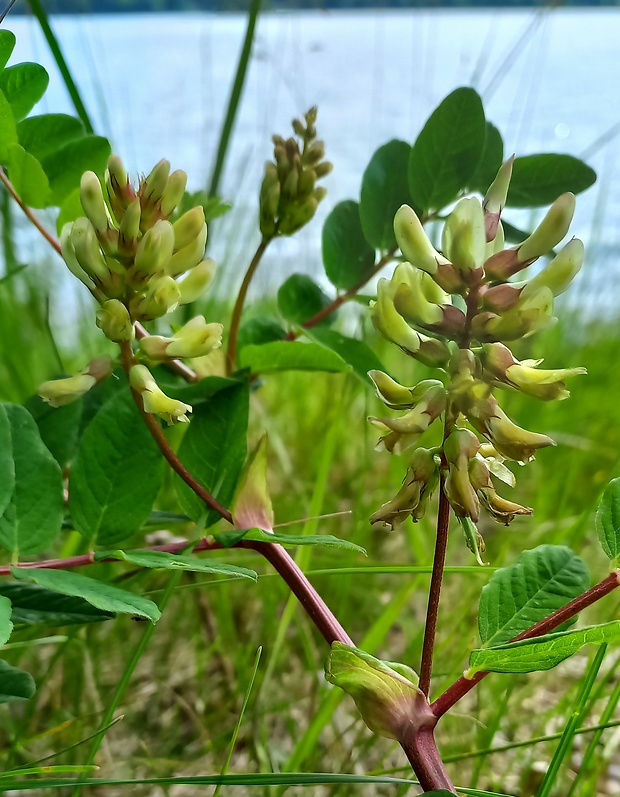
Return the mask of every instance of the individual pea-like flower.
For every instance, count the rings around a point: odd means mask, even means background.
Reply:
[[[144,365],[135,365],[130,369],[129,381],[133,390],[140,394],[145,412],[154,414],[163,419],[169,425],[179,422],[184,423],[188,421],[187,413],[192,412],[192,407],[180,401],[166,396],[158,386],[150,371]]]
[[[444,420],[444,441],[437,453],[445,496],[467,531],[470,544],[479,551],[477,530],[473,531],[483,509],[497,522],[508,524],[516,517],[531,514],[532,510],[499,496],[494,486],[492,476],[513,486],[515,477],[504,462],[511,460],[526,464],[541,449],[555,444],[549,436],[521,428],[506,415],[494,394],[495,389],[518,391],[545,401],[567,399],[566,379],[586,373],[584,368],[541,370],[540,361],[516,359],[507,344],[527,337],[554,324],[554,298],[564,292],[581,269],[584,257],[583,244],[577,239],[570,240],[542,270],[520,283],[510,279],[561,244],[569,229],[575,207],[574,194],[564,193],[552,205],[532,234],[516,247],[506,248],[501,216],[507,198],[514,158],[510,158],[500,169],[482,202],[474,196],[460,199],[443,224],[440,252],[427,236],[422,221],[411,207],[401,206],[394,219],[394,233],[403,257],[390,279],[379,279],[376,302],[369,306],[375,329],[410,357],[443,370],[442,381],[426,380],[407,388],[380,371],[369,372],[380,400],[390,409],[406,413],[398,417],[369,417],[384,433],[379,443],[394,455],[416,445],[437,417]],[[423,498],[425,481],[411,463],[399,492],[370,518],[373,525],[395,527],[409,516],[415,517]],[[428,461],[428,449],[417,448],[409,462]]]
[[[221,346],[223,327],[218,323],[207,324],[202,316],[197,316],[189,321],[170,338],[152,335],[144,338],[140,341],[140,350],[151,359],[160,360],[168,358],[192,358],[204,356]]]
[[[44,382],[38,388],[38,394],[46,403],[55,408],[67,405],[79,399],[97,384],[111,375],[113,370],[112,361],[108,355],[93,359],[79,374],[73,376]]]
[[[371,525],[390,530],[398,527],[410,516],[415,522],[421,519],[424,515],[428,502],[438,483],[440,461],[437,449],[427,449],[419,447],[414,451],[402,485],[395,497],[383,505],[370,518]]]

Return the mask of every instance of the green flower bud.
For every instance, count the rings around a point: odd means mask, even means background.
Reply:
[[[187,172],[180,170],[176,170],[169,177],[162,196],[161,205],[161,212],[166,217],[170,216],[182,199],[186,190],[187,180]]]
[[[193,243],[202,233],[206,224],[204,210],[201,206],[196,206],[182,215],[173,225],[174,235],[174,250],[178,251]]]
[[[428,238],[417,215],[410,206],[404,205],[398,209],[394,219],[394,230],[397,242],[405,258],[417,268],[431,274],[436,273],[438,263],[450,264],[448,260],[437,252]]]
[[[319,202],[324,196],[324,189],[317,188],[314,193],[301,204],[295,203],[288,205],[280,220],[278,229],[281,234],[286,235],[292,235],[308,223],[315,215]]]
[[[174,244],[174,233],[172,224],[166,220],[158,220],[155,225],[146,231],[139,243],[134,260],[134,268],[139,274],[150,276],[167,270],[171,261]]]
[[[108,160],[105,175],[105,181],[108,195],[108,199],[116,220],[120,223],[128,206],[134,201],[137,195],[133,187],[129,182],[127,173],[120,158],[115,155],[111,155]]]
[[[142,183],[141,190],[142,198],[152,206],[161,200],[167,185],[170,172],[170,164],[168,160],[162,159],[156,165]]]
[[[96,324],[103,331],[107,338],[115,342],[131,340],[133,336],[133,325],[127,309],[123,303],[116,299],[112,299],[103,303],[98,309],[96,315]]]
[[[374,526],[379,526],[385,530],[392,530],[399,526],[410,516],[416,522],[423,517],[428,501],[437,485],[439,478],[439,469],[440,459],[436,450],[417,448],[414,452],[401,488],[395,497],[385,504],[371,516],[370,523]]]
[[[371,731],[381,736],[402,741],[415,730],[425,726],[432,727],[434,720],[425,697],[417,687],[418,679],[413,670],[401,664],[379,660],[359,649],[339,642],[333,642],[331,655],[326,665],[325,674],[327,681],[340,688],[352,697],[364,721]]]
[[[377,394],[380,400],[390,408],[399,410],[408,409],[414,404],[413,393],[412,389],[401,385],[386,374],[377,370],[370,370],[368,375],[375,386]]]
[[[567,289],[582,267],[584,258],[584,246],[581,240],[573,238],[547,266],[527,283],[532,291],[542,287],[548,287],[552,292],[554,296],[558,296]]]
[[[150,280],[143,296],[137,295],[132,298],[129,308],[131,317],[135,320],[150,320],[160,317],[173,310],[178,306],[181,294],[179,286],[173,278],[168,276],[163,276]]]
[[[480,444],[476,435],[466,429],[455,427],[444,443],[444,453],[449,465],[449,471],[445,484],[446,495],[457,516],[471,518],[474,522],[478,522],[480,509],[479,501],[469,475],[469,465],[479,450]]]
[[[179,302],[180,305],[188,304],[196,301],[202,297],[214,280],[217,268],[216,264],[212,259],[208,258],[200,263],[187,274],[178,284],[181,294]]]
[[[192,407],[165,395],[158,386],[150,371],[144,365],[136,365],[131,368],[129,378],[131,387],[141,395],[145,412],[157,415],[171,425],[178,422],[184,423],[188,421],[187,413],[192,412]]]
[[[466,315],[458,308],[449,303],[449,296],[444,304],[434,304],[428,297],[434,289],[440,290],[431,277],[423,271],[415,270],[415,276],[410,280],[409,284],[402,282],[397,286],[393,299],[396,310],[403,316],[406,321],[449,336],[459,333],[465,328]]]
[[[131,257],[136,253],[140,236],[141,208],[140,200],[137,198],[130,203],[126,209],[119,228],[119,235],[118,246],[120,256]]]
[[[320,179],[326,176],[332,172],[333,168],[333,164],[328,161],[323,161],[315,166],[313,171],[315,175],[316,179]]]
[[[276,228],[276,221],[278,214],[281,191],[281,189],[277,166],[271,162],[266,162],[265,167],[265,172],[260,193],[260,230],[263,235],[274,235]]]
[[[175,251],[169,259],[166,269],[168,274],[174,277],[192,269],[200,263],[204,257],[207,237],[207,226],[205,222],[195,239],[182,248]]]
[[[55,408],[67,405],[77,400],[92,388],[96,383],[95,378],[89,375],[83,374],[61,379],[48,381],[41,384],[37,391],[39,395],[46,403]]]
[[[409,326],[402,316],[396,310],[393,299],[394,287],[387,279],[381,278],[377,287],[377,301],[370,305],[371,318],[374,326],[385,338],[398,346],[406,353],[412,355],[420,348],[421,336]]]
[[[422,433],[438,418],[445,409],[447,401],[446,391],[442,383],[437,380],[426,380],[414,389],[416,394],[415,398],[420,397],[414,408],[399,418],[384,417],[378,418],[371,416],[368,419],[371,423],[385,433],[379,441],[378,446],[383,445],[390,453],[399,453],[417,442]]]
[[[574,194],[567,192],[559,197],[552,205],[546,215],[531,236],[518,247],[518,259],[521,264],[528,265],[539,257],[549,252],[564,238],[568,231],[574,214],[576,201]]]
[[[73,226],[73,221],[64,225],[60,237],[61,250],[64,261],[72,274],[76,277],[91,290],[93,289],[93,282],[91,278],[80,265],[77,259],[71,238]]]
[[[100,181],[96,174],[91,171],[87,171],[82,176],[80,183],[80,201],[85,213],[98,233],[106,233],[111,224],[111,220],[104,199]]]
[[[70,233],[71,244],[76,257],[79,264],[86,273],[101,283],[105,283],[110,274],[93,226],[89,219],[80,216],[73,224]]]
[[[495,400],[491,399],[489,403],[493,413],[490,417],[478,417],[468,413],[468,418],[471,424],[492,443],[496,450],[505,458],[526,463],[533,459],[536,451],[540,448],[556,445],[554,441],[546,435],[535,433],[521,428],[512,422],[501,409]]]
[[[477,198],[467,198],[459,201],[449,216],[443,228],[442,237],[442,247],[445,254],[466,280],[472,278],[478,281],[482,275],[481,269],[485,259],[486,239],[484,215],[481,204]]]
[[[486,242],[492,242],[496,237],[500,221],[501,214],[505,204],[511,178],[514,160],[514,154],[506,161],[501,166],[496,177],[487,192],[482,205],[484,212],[485,229],[486,233]]]
[[[223,329],[222,325],[218,323],[207,324],[202,316],[197,316],[188,322],[175,333],[173,337],[169,339],[159,336],[148,336],[140,340],[140,348],[146,355],[154,359],[175,358],[191,358],[200,357],[208,354],[213,350],[220,347]]]

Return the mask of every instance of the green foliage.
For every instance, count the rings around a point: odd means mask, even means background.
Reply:
[[[125,613],[157,622],[160,616],[160,612],[155,603],[138,595],[89,577],[69,571],[38,569],[31,568],[27,569],[10,568],[14,578],[33,582],[49,590],[69,596],[81,598],[96,608],[106,612],[115,613]]]
[[[12,485],[11,494],[0,518],[0,545],[15,557],[39,553],[49,548],[61,529],[63,510],[62,474],[59,466],[43,443],[34,420],[27,410],[16,405],[4,404],[3,409],[9,428],[9,436],[5,438],[6,447],[3,458],[11,457],[14,481],[8,480]],[[0,498],[6,490],[6,486],[0,493]]]
[[[489,582],[482,590],[478,614],[478,625],[481,640],[485,648],[496,647],[505,643],[529,627],[561,607],[589,588],[589,579],[584,562],[569,549],[563,546],[542,545],[533,550],[523,552],[515,563],[494,573]]]
[[[375,369],[384,370],[383,366],[371,348],[363,341],[345,336],[335,330],[315,328],[304,333],[310,338],[336,354],[352,368],[354,374],[366,385],[372,384],[367,372]]]
[[[28,117],[17,124],[18,139],[22,147],[39,161],[52,154],[66,144],[84,137],[85,133],[84,126],[80,120],[65,114],[52,113]]]
[[[37,395],[28,399],[24,406],[34,418],[44,444],[62,468],[66,467],[73,459],[77,448],[79,430],[84,405],[81,399],[70,404],[56,408],[51,407]]]
[[[396,241],[394,233],[394,217],[401,204],[412,204],[407,177],[409,159],[411,154],[411,146],[404,141],[392,140],[379,148],[373,155],[362,177],[359,217],[365,238],[374,249],[387,250],[396,247]]]
[[[352,200],[346,200],[335,206],[324,223],[322,234],[322,256],[326,274],[332,283],[338,288],[345,290],[352,288],[359,282],[365,282],[370,276],[374,268],[375,256],[374,248],[368,242],[365,236],[360,218],[360,206]]]
[[[607,485],[596,513],[596,530],[599,541],[605,553],[613,562],[614,568],[620,554],[620,478],[615,478]]]
[[[81,439],[75,460],[70,472],[69,492],[71,516],[77,530],[89,540],[95,539],[99,545],[115,544],[133,535],[147,519],[160,486],[162,466],[160,453],[143,423],[128,391],[122,391],[105,403],[87,427]]]
[[[269,317],[259,316],[249,320],[242,325],[239,331],[238,340],[238,345],[239,351],[248,345],[260,345],[283,340],[286,336],[286,332],[276,320]]]
[[[26,700],[32,697],[36,691],[36,687],[33,679],[31,675],[16,668],[4,661],[0,659],[0,703],[5,703],[20,700]]]
[[[221,532],[214,535],[217,541],[224,547],[229,547],[242,540],[256,541],[282,545],[286,547],[309,546],[317,546],[341,548],[366,554],[362,547],[352,542],[329,535],[291,535],[286,533],[268,532],[256,528],[245,530]]]
[[[330,303],[330,299],[310,277],[300,274],[292,274],[283,284],[278,291],[277,298],[278,308],[284,319],[294,324],[301,324],[322,310]],[[321,323],[331,324],[334,319],[330,317]]]
[[[311,343],[277,341],[260,345],[248,345],[240,352],[240,363],[242,368],[249,368],[253,373],[265,374],[293,370],[337,372],[348,371],[348,365],[339,355],[320,345]]]
[[[15,35],[10,31],[3,29],[0,32],[0,68],[4,68],[12,53],[16,43]]]
[[[5,596],[0,596],[0,646],[4,645],[10,637],[13,630],[13,623],[11,619],[11,601]]]
[[[484,150],[486,135],[485,115],[480,98],[474,90],[469,88],[459,88],[450,94],[430,116],[412,148],[408,169],[409,188],[415,206],[426,212],[439,209],[455,199],[459,191],[466,186],[475,172]]]
[[[513,172],[507,199],[507,205],[517,207],[535,207],[549,205],[561,194],[568,191],[577,194],[589,188],[596,180],[596,172],[579,159],[565,154],[541,154],[515,158]]]
[[[589,644],[601,644],[614,642],[620,639],[620,621],[613,621],[608,623],[575,630],[548,634],[543,636],[486,649],[472,651],[470,658],[469,676],[481,671],[487,671],[509,673],[524,673],[551,669]]]
[[[153,551],[145,550],[123,551],[119,550],[111,552],[104,552],[97,555],[98,559],[116,558],[149,569],[158,569],[179,570],[241,577],[256,580],[257,576],[255,572],[249,569],[224,563],[201,559],[194,555],[182,554],[173,554],[155,550]]]
[[[111,619],[116,616],[113,612],[105,611],[96,608],[82,598],[59,593],[35,584],[20,582],[0,583],[0,595],[4,596],[10,600],[12,608],[11,620],[15,624],[28,626],[39,625],[49,627],[90,623]]]
[[[35,63],[22,63],[3,69],[0,73],[0,88],[10,105],[16,122],[20,121],[25,118],[46,91],[49,81],[48,74],[43,67]]]
[[[181,460],[196,479],[223,505],[227,506],[232,499],[247,453],[246,439],[249,409],[249,383],[243,382],[219,392],[195,408],[190,426],[185,435],[178,452]],[[213,510],[206,508],[204,504],[180,478],[175,477],[176,490],[181,507],[193,519],[208,527],[219,520],[219,515]]]
[[[481,157],[475,171],[468,184],[471,189],[476,190],[484,195],[495,178],[500,167],[504,159],[504,144],[500,131],[490,122],[486,120],[485,137],[485,142]]]

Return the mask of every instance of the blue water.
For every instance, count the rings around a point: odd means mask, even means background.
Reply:
[[[500,10],[269,13],[260,18],[252,61],[222,185],[222,194],[235,203],[235,210],[213,226],[213,256],[224,264],[229,279],[236,280],[258,238],[255,229],[256,197],[264,160],[271,155],[271,132],[288,133],[291,118],[318,103],[320,131],[335,169],[326,182],[330,194],[321,207],[318,221],[292,241],[278,241],[259,270],[257,290],[274,287],[290,269],[320,273],[320,221],[338,200],[358,196],[361,174],[375,148],[393,137],[413,141],[428,114],[448,92],[460,85],[472,85],[482,94],[488,118],[501,129],[508,153],[563,152],[584,157],[599,172],[600,180],[579,202],[574,231],[589,244],[591,266],[580,279],[590,298],[604,281],[608,303],[610,280],[620,286],[620,174],[617,167],[620,125],[620,9]],[[245,24],[244,16],[199,14],[62,17],[52,20],[99,132],[108,135],[132,173],[148,171],[161,156],[189,172],[191,189],[203,188],[208,178]],[[14,60],[39,60],[51,74],[51,85],[38,110],[71,112],[71,105],[35,21],[10,17],[5,23],[19,38]],[[533,220],[513,212],[506,217],[524,226]]]

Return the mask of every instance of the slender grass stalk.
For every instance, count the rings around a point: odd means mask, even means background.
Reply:
[[[94,130],[88,114],[61,48],[60,44],[51,27],[45,10],[39,0],[28,0],[28,4],[39,24],[60,72],[76,112],[87,132],[92,134]]]
[[[573,743],[575,732],[581,724],[587,702],[607,650],[607,644],[602,644],[598,649],[584,679],[572,713],[567,723],[559,743],[543,781],[535,797],[549,797],[556,783],[557,776],[562,763]]]
[[[250,697],[256,677],[262,653],[262,647],[259,647],[256,653],[253,670],[248,683],[239,715],[233,733],[227,757],[221,772],[222,777],[226,775],[231,762],[234,749],[239,732],[243,719]],[[214,792],[213,797],[218,797],[223,784],[219,783]]]
[[[245,82],[254,36],[257,19],[262,5],[262,0],[251,0],[248,12],[246,31],[230,96],[228,102],[227,109],[219,140],[215,162],[209,186],[209,195],[213,197],[217,195],[226,158],[230,145],[231,136]]]
[[[99,729],[95,736],[85,762],[86,765],[92,765],[105,736],[105,732],[113,723],[114,715],[122,699],[136,668],[154,633],[155,625],[151,623],[146,628],[125,668],[103,718]],[[181,578],[182,570],[172,574],[159,604],[159,609],[163,612]],[[80,780],[75,786],[71,797],[79,797],[85,784]]]

